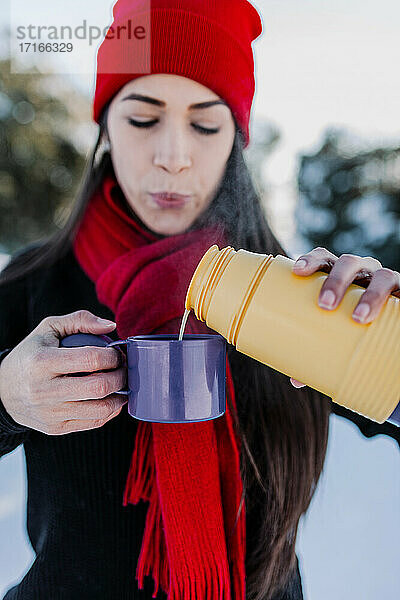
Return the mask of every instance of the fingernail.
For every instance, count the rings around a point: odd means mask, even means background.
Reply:
[[[322,307],[331,308],[333,305],[335,301],[335,295],[333,291],[331,290],[326,290],[322,295],[319,301],[319,305]]]
[[[104,325],[102,326],[107,327],[116,326],[116,323],[112,321],[107,319],[104,319],[97,317],[96,318],[99,324]]]
[[[370,311],[370,308],[368,304],[364,302],[359,304],[353,313],[353,317],[356,317],[357,320],[362,321],[366,318]]]
[[[299,259],[294,265],[293,268],[298,269],[304,268],[307,264],[307,261],[303,259]]]
[[[305,387],[305,386],[306,385],[301,382],[292,378],[291,377],[291,382],[294,387],[298,388]]]

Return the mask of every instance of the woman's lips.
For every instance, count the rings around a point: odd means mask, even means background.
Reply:
[[[191,199],[190,195],[171,194],[165,193],[155,193],[157,194],[149,193],[154,202],[161,208],[181,208]]]

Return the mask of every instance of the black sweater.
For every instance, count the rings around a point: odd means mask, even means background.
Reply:
[[[57,436],[47,435],[16,423],[6,411],[0,400],[0,458],[23,443],[26,458],[28,494],[27,505],[27,532],[36,556],[34,563],[18,585],[9,590],[3,600],[110,600],[151,599],[153,591],[153,579],[146,576],[144,591],[138,589],[135,574],[145,523],[147,503],[123,507],[122,497],[135,440],[137,421],[128,415],[126,404],[119,415],[100,428]],[[34,274],[0,287],[0,351],[14,347],[32,331],[44,317],[51,315],[62,315],[81,309],[86,309],[101,317],[113,320],[114,314],[98,301],[93,282],[84,274],[71,251],[50,268],[37,270]],[[399,440],[399,428],[387,423],[380,425],[335,405],[335,412],[353,420],[367,437],[382,432]],[[286,590],[273,600],[299,600],[303,598],[298,563]],[[166,600],[166,594],[159,592],[156,600]],[[18,261],[23,252],[12,259]],[[115,332],[110,336],[117,340]]]

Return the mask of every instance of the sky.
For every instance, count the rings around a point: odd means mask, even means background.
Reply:
[[[263,34],[254,44],[256,64],[256,93],[253,106],[252,124],[263,118],[273,122],[281,131],[281,140],[265,166],[266,179],[269,183],[274,227],[295,255],[304,251],[296,244],[292,214],[295,198],[293,183],[299,153],[316,151],[326,127],[338,126],[346,128],[361,145],[400,145],[400,45],[399,41],[400,1],[394,0],[253,0],[263,19]],[[297,546],[306,600],[369,600],[397,598],[400,585],[398,540],[400,536],[400,479],[399,448],[393,440],[381,435],[371,439],[364,438],[354,424],[332,415],[327,457],[322,477],[310,508],[302,522]],[[28,566],[32,556],[24,531],[24,464],[21,449],[17,449],[13,454],[4,458],[0,468],[0,539],[14,539],[14,544],[0,545],[0,592]],[[50,15],[50,7],[66,8],[71,18],[108,21],[111,4],[102,0],[85,0],[83,10],[81,0],[58,1],[36,0],[32,5],[36,14]],[[71,83],[90,96],[93,92],[93,79],[88,73],[71,77]],[[13,0],[15,9],[29,7],[21,1]],[[6,19],[6,12],[1,12],[0,23]]]
[[[395,0],[256,0],[252,3],[262,12],[263,34],[254,44],[256,63],[256,93],[253,107],[255,119],[265,118],[276,124],[281,132],[281,139],[275,151],[265,163],[264,171],[270,192],[270,208],[274,227],[295,257],[307,250],[297,239],[293,211],[296,200],[295,180],[299,153],[313,152],[319,148],[322,135],[328,126],[345,128],[360,145],[400,145],[400,119],[399,115],[400,97],[400,45],[398,39],[400,20],[400,3]]]

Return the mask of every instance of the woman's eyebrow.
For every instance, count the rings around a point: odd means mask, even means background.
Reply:
[[[162,107],[166,107],[166,103],[155,98],[135,93],[133,93],[121,99],[121,101],[130,100],[136,100],[149,103],[150,104]],[[189,106],[189,110],[200,109],[208,108],[208,107],[220,104],[227,106],[227,104],[222,98],[217,100],[210,101],[199,103],[193,104]]]

